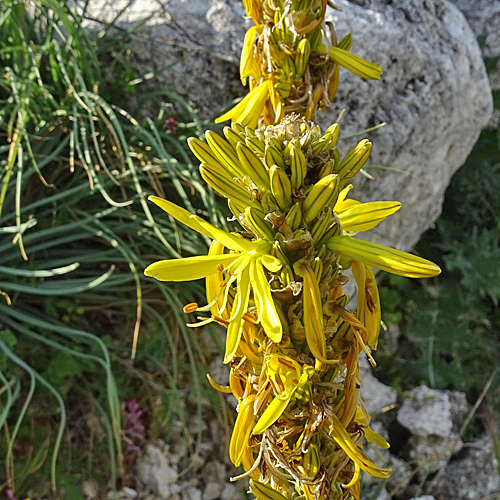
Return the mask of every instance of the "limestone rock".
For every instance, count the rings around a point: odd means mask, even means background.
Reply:
[[[448,465],[436,485],[429,485],[430,492],[435,496],[436,500],[447,500],[451,498],[458,500],[479,500],[485,498],[499,498],[500,492],[500,480],[498,472],[498,464],[490,438],[486,434],[463,449]]]
[[[482,47],[482,54],[484,58],[488,58],[493,62],[494,58],[497,58],[496,63],[490,70],[489,78],[491,87],[493,91],[500,91],[500,2],[489,0],[451,0],[463,13],[477,37],[485,37],[484,43]],[[489,124],[490,127],[495,128],[500,125],[500,109],[495,109]]]
[[[221,500],[235,500],[238,496],[238,491],[236,485],[232,483],[226,483],[223,488],[221,495]]]
[[[343,75],[335,104],[336,110],[330,116],[320,115],[320,123],[329,122],[339,107],[347,107],[343,133],[351,132],[386,121],[388,126],[370,135],[375,147],[370,164],[389,167],[403,172],[375,169],[367,170],[377,178],[371,181],[358,176],[357,183],[363,194],[363,199],[375,200],[381,197],[401,201],[402,209],[376,229],[382,235],[378,242],[388,241],[399,248],[408,248],[417,242],[421,234],[439,216],[445,190],[453,174],[464,162],[491,113],[492,104],[488,81],[475,37],[461,13],[445,0],[406,0],[395,2],[383,0],[339,1],[343,12],[336,14],[339,33],[352,32],[354,41],[352,50],[371,60],[378,60],[384,69],[381,83],[360,81],[350,74]]]
[[[453,425],[451,414],[451,403],[446,393],[444,392],[431,389],[425,386],[420,386],[411,391],[399,410],[397,417],[398,422],[404,427],[409,430],[412,435],[423,437],[434,436],[445,438],[449,437],[452,433]]]
[[[385,385],[376,379],[364,353],[359,358],[360,364],[360,375],[362,380],[361,387],[361,397],[368,411],[371,415],[375,416],[382,411],[382,409],[395,403],[397,399],[397,394],[395,389]]]
[[[446,465],[451,457],[463,446],[459,434],[461,422],[467,407],[464,393],[434,390],[422,385],[412,390],[403,403],[397,415],[397,422],[412,434],[406,446],[406,455],[417,462],[424,473],[430,471],[437,471]]]
[[[138,461],[137,466],[139,478],[144,484],[163,499],[169,498],[172,493],[172,485],[177,481],[178,477],[177,471],[170,465],[163,451],[156,446],[149,444],[146,449],[144,454]]]

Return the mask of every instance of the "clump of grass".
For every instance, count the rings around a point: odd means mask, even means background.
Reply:
[[[81,25],[81,17],[68,8],[63,0],[36,0],[28,12],[24,2],[6,1],[0,8],[0,191],[0,427],[2,431],[0,450],[4,455],[6,484],[12,491],[31,491],[39,474],[50,473],[53,489],[58,479],[79,498],[71,477],[83,464],[90,475],[95,454],[100,454],[98,464],[108,463],[112,487],[124,473],[121,424],[121,401],[136,394],[159,397],[164,401],[163,421],[167,427],[173,417],[186,421],[184,399],[201,413],[205,358],[194,332],[183,325],[182,305],[202,290],[197,284],[174,287],[143,278],[142,270],[151,260],[205,252],[207,242],[176,224],[173,219],[155,217],[146,197],[151,194],[165,196],[217,223],[225,223],[212,194],[206,192],[184,146],[185,136],[200,135],[203,128],[190,106],[175,94],[165,92],[163,97],[175,106],[164,104],[155,118],[140,122],[99,91],[106,86],[98,60],[113,42],[106,38],[89,39]],[[107,446],[97,448],[99,432],[107,434]]]

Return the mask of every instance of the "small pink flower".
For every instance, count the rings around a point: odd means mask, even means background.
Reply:
[[[172,134],[172,135],[176,136],[178,135],[177,126],[176,120],[174,118],[170,118],[164,125],[167,130],[169,130]]]

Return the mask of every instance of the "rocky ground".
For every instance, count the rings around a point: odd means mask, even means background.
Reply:
[[[372,427],[392,444],[388,451],[369,444],[364,451],[378,465],[391,467],[393,471],[391,478],[384,482],[365,475],[362,480],[364,500],[385,500],[391,498],[398,500],[497,500],[500,496],[500,481],[497,462],[490,437],[486,434],[464,443],[462,427],[471,409],[463,392],[439,391],[424,386],[416,387],[400,398],[393,388],[386,386],[377,380],[367,362],[363,360],[361,365],[362,395],[368,410],[374,418]],[[253,497],[245,494],[248,485],[245,480],[231,482],[230,478],[238,474],[227,458],[229,430],[222,427],[219,418],[202,422],[202,441],[191,453],[180,428],[169,442],[158,441],[147,445],[135,464],[136,486],[119,491],[116,498],[120,500],[242,500]],[[97,500],[97,486],[88,481],[83,484],[83,491],[88,500]],[[193,419],[191,431],[195,434],[200,423]],[[221,366],[221,359],[214,359],[214,366]],[[228,395],[228,408],[235,405]],[[115,499],[111,492],[107,498]]]

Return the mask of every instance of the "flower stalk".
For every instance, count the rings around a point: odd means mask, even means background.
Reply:
[[[238,401],[238,413],[228,452],[235,466],[243,466],[253,494],[258,500],[324,500],[359,499],[361,470],[377,478],[389,478],[390,470],[373,464],[362,451],[363,439],[385,448],[390,445],[370,428],[370,418],[360,397],[359,355],[364,352],[373,365],[381,323],[380,300],[372,267],[408,277],[433,277],[441,272],[438,266],[422,258],[357,238],[355,234],[372,229],[400,208],[399,202],[362,203],[349,197],[352,179],[361,169],[371,153],[371,143],[364,139],[342,157],[338,148],[339,124],[335,123],[323,133],[310,119],[314,110],[328,105],[337,88],[339,65],[364,78],[379,78],[381,68],[347,52],[352,42],[349,35],[338,43],[333,28],[324,19],[329,0],[244,0],[246,11],[256,25],[247,32],[241,60],[241,81],[250,80],[250,94],[220,120],[232,118],[232,125],[224,128],[224,138],[212,131],[206,132],[206,142],[191,138],[188,145],[200,162],[200,173],[209,186],[227,199],[236,226],[234,232],[226,232],[166,200],[154,197],[149,198],[172,217],[212,240],[208,255],[151,263],[144,274],[167,282],[205,278],[207,305],[187,304],[184,312],[197,315],[197,327],[214,321],[227,329],[224,363],[230,366],[229,386],[223,386],[208,377],[213,389],[232,394]],[[350,268],[358,289],[355,311],[348,309],[349,297],[343,292]]]

